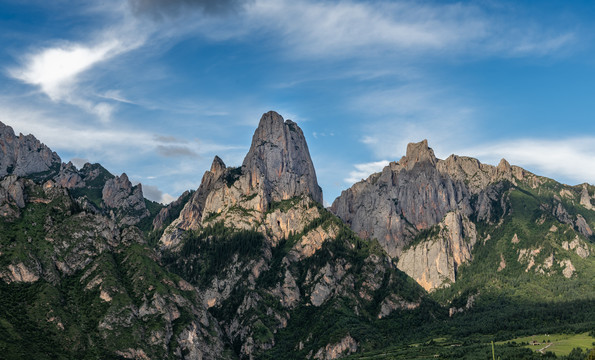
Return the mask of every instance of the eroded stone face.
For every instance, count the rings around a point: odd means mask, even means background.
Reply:
[[[443,221],[439,223],[440,230],[436,236],[421,243],[405,250],[399,258],[397,267],[416,280],[427,292],[456,281],[456,268],[472,259],[471,251],[477,240],[477,233],[474,224],[461,212],[455,211],[447,214]]]
[[[340,342],[333,344],[327,344],[324,348],[320,348],[314,355],[314,359],[326,360],[337,359],[352,353],[356,352],[358,348],[357,342],[350,335],[346,335]]]
[[[272,111],[263,115],[253,137],[250,149],[243,162],[242,167],[250,179],[250,186],[254,188],[262,187],[264,191],[268,196],[270,201],[278,201],[302,195],[308,195],[317,202],[322,203],[322,191],[317,182],[316,174],[302,130],[291,120],[284,121],[282,116]]]
[[[397,162],[392,162],[379,173],[373,174],[367,179],[359,182],[343,192],[333,203],[331,211],[341,218],[362,238],[376,238],[391,257],[400,256],[401,252],[415,237],[419,232],[439,223],[447,213],[457,210],[469,217],[473,212],[479,220],[490,221],[494,218],[494,201],[498,200],[498,181],[507,180],[514,184],[518,180],[522,179],[534,184],[538,181],[537,177],[516,166],[512,166],[504,159],[496,166],[482,164],[477,159],[452,155],[445,160],[437,159],[425,140],[419,143],[408,144],[406,155]]]
[[[26,135],[20,134],[16,136],[12,128],[0,122],[0,178],[12,174],[19,176],[24,176],[47,171],[54,167],[59,167],[61,163],[59,156],[45,145],[43,144],[32,135]]]

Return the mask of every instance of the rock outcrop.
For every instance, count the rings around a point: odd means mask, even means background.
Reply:
[[[404,250],[398,260],[398,268],[413,278],[428,291],[455,283],[458,267],[472,259],[471,251],[477,240],[477,233],[474,224],[463,214],[459,211],[448,212],[445,217],[436,227],[436,234],[430,236],[425,240]]]
[[[375,319],[389,316],[397,309],[405,311],[418,308],[423,290],[395,268],[393,264],[379,248],[359,239],[321,205],[322,195],[302,130],[295,124],[272,111],[263,115],[254,134],[251,147],[240,168],[228,167],[216,156],[211,167],[204,175],[200,186],[175,220],[164,231],[160,243],[163,258],[173,262],[172,269],[193,282],[204,296],[204,304],[214,313],[222,314],[219,320],[228,340],[238,346],[238,355],[243,358],[254,358],[275,346],[280,333],[292,320],[292,312],[305,306],[318,309],[327,309],[344,301],[354,307],[355,316],[371,316]],[[312,341],[307,337],[300,340],[299,357],[334,359],[358,350],[358,344],[349,336],[341,340]],[[233,246],[227,243],[234,233],[242,233],[245,239],[260,239],[241,251],[228,250],[218,261],[223,264],[206,280],[199,281],[197,272],[208,273],[214,261],[206,257],[214,248],[220,253]],[[408,294],[398,294],[404,287]],[[323,321],[313,317],[310,321]]]
[[[178,358],[225,358],[221,332],[216,320],[209,315],[198,292],[187,283],[163,269],[157,262],[158,257],[154,250],[146,245],[144,235],[138,228],[124,224],[108,214],[82,211],[66,188],[49,179],[41,185],[30,179],[9,175],[0,181],[0,195],[2,203],[21,212],[9,219],[1,218],[3,231],[0,243],[0,279],[4,284],[1,291],[15,292],[24,291],[34,300],[42,290],[44,301],[38,304],[39,313],[20,317],[19,321],[34,324],[38,332],[55,344],[48,357],[65,356],[77,359],[92,350],[100,358],[122,357],[127,358],[170,358],[172,353]],[[104,201],[111,211],[140,209],[139,204],[144,201],[140,187],[133,187],[126,176],[109,179],[104,186]],[[89,328],[82,325],[91,314],[96,324]],[[24,302],[18,310],[25,314],[30,303]],[[26,285],[36,282],[44,282],[39,288]],[[97,344],[91,338],[102,338],[106,343]],[[72,341],[78,344],[72,348]]]
[[[314,359],[327,360],[333,360],[355,352],[358,350],[358,345],[356,341],[349,335],[347,335],[339,342],[335,344],[329,344],[325,347],[318,350],[314,356]]]
[[[71,161],[67,163],[62,163],[59,172],[54,179],[59,186],[70,189],[81,188],[86,185],[82,178],[80,173],[72,163]]]
[[[19,176],[26,176],[38,173],[46,172],[52,169],[57,170],[61,164],[61,160],[58,155],[43,144],[32,135],[26,135],[20,134],[16,136],[12,128],[0,122],[0,178],[12,174]]]
[[[180,212],[185,204],[190,198],[190,197],[193,192],[189,191],[185,191],[180,197],[163,208],[160,211],[154,218],[152,223],[152,227],[153,231],[161,229],[170,223],[178,217]]]
[[[25,206],[26,196],[24,180],[19,178],[15,175],[11,175],[6,177],[0,181],[0,217],[9,218],[15,218]]]
[[[105,183],[102,192],[102,197],[104,205],[108,208],[114,210],[114,215],[120,224],[129,225],[137,224],[143,218],[149,216],[149,211],[147,210],[142,191],[142,185],[140,184],[133,186],[124,172],[121,176],[110,179]]]

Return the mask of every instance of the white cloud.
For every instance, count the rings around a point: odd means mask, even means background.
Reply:
[[[145,154],[163,154],[167,156],[181,155],[185,156],[190,155],[194,156],[219,152],[233,151],[246,148],[241,146],[219,144],[206,141],[189,141],[162,134],[157,135],[149,130],[121,124],[99,124],[92,122],[80,123],[78,114],[64,113],[57,114],[48,110],[41,110],[31,105],[22,105],[0,98],[0,121],[12,127],[17,132],[30,133],[56,151],[68,151],[85,154],[85,158],[113,158],[122,163]],[[177,144],[181,145],[164,146],[160,139],[170,140],[175,139]]]
[[[176,200],[177,198],[167,193],[164,193],[161,198],[159,202],[165,205],[166,205]]]
[[[349,178],[344,179],[346,183],[350,184],[350,185],[359,181],[366,178],[373,173],[379,172],[386,166],[390,163],[386,160],[382,160],[380,161],[358,164],[354,164],[355,170],[349,172]]]
[[[107,59],[122,51],[123,46],[119,41],[112,40],[93,46],[88,46],[80,44],[63,44],[53,48],[43,49],[32,54],[26,56],[23,67],[8,71],[12,76],[28,84],[37,86],[53,100],[64,100],[69,97],[80,74],[97,63]]]
[[[533,24],[519,21],[506,12],[506,8],[488,9],[489,5],[445,4],[425,4],[403,1],[358,2],[354,1],[329,2],[277,0],[256,0],[239,7],[232,22],[227,16],[205,16],[199,12],[191,12],[172,19],[156,22],[134,16],[125,4],[113,2],[108,6],[89,7],[113,23],[98,31],[90,31],[92,35],[89,41],[62,41],[52,46],[33,50],[22,57],[20,67],[9,69],[11,77],[37,87],[53,101],[67,103],[81,108],[105,122],[110,120],[117,109],[111,102],[135,103],[121,94],[121,90],[110,89],[99,92],[93,90],[98,74],[91,74],[99,65],[140,47],[167,48],[176,40],[199,34],[215,41],[242,40],[261,35],[292,57],[327,58],[391,58],[400,62],[401,66],[430,52],[435,55],[514,56],[546,55],[554,53],[577,40],[574,32],[549,28],[550,24]],[[387,70],[374,68],[371,72],[383,73]]]
[[[577,137],[557,140],[543,139],[518,139],[500,142],[459,150],[459,153],[477,157],[485,163],[497,164],[501,158],[507,159],[511,164],[521,166],[539,175],[547,176],[559,181],[571,182],[575,184],[584,182],[595,183],[595,137]]]
[[[109,90],[102,94],[97,94],[97,96],[103,98],[123,103],[132,104],[137,104],[134,102],[126,98],[121,94],[121,90]]]
[[[110,121],[115,108],[112,104],[104,101],[97,101],[102,98],[112,101],[127,102],[116,90],[108,90],[102,95],[97,95],[92,89],[92,85],[82,87],[82,84],[94,82],[94,78],[88,74],[100,64],[144,45],[151,31],[150,28],[144,28],[129,16],[123,16],[120,25],[114,25],[96,33],[92,40],[86,42],[58,41],[52,46],[31,50],[20,58],[20,66],[7,69],[8,75],[29,85],[35,86],[54,102],[65,103],[78,107],[95,116],[104,123]],[[117,7],[117,11],[122,11],[122,7]]]
[[[142,185],[143,193],[144,197],[152,201],[155,201],[160,203],[166,205],[177,199],[169,194],[165,193],[156,186],[144,184]]]

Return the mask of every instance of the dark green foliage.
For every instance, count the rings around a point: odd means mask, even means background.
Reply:
[[[0,357],[4,359],[68,359],[61,349],[59,329],[53,324],[48,325],[46,319],[38,319],[30,312],[32,308],[39,299],[44,287],[49,286],[41,282],[33,284],[7,284],[0,280]]]
[[[282,212],[286,212],[300,202],[303,199],[300,197],[295,197],[288,199],[269,203],[269,207],[267,213],[271,213],[278,209]]]
[[[568,356],[564,357],[567,360],[584,360],[586,359],[588,354],[585,351],[584,353],[582,348],[574,348],[569,354]]]
[[[439,234],[440,230],[440,225],[437,224],[426,229],[424,229],[418,232],[414,239],[404,247],[404,250],[414,247],[420,243],[426,241],[430,240],[434,238]]]
[[[141,220],[136,226],[144,232],[147,233],[152,230],[152,223],[155,216],[165,207],[161,204],[147,199],[144,199],[146,207],[149,211],[150,215],[141,219]]]
[[[164,255],[163,260],[165,265],[191,283],[201,286],[209,284],[213,277],[229,265],[235,255],[239,254],[244,261],[260,255],[262,246],[264,242],[264,236],[256,231],[231,229],[224,226],[223,221],[212,225],[195,234],[188,233],[188,237],[185,241],[180,254]]]
[[[27,176],[29,178],[33,180],[34,182],[39,183],[43,183],[46,181],[51,179],[58,174],[61,165],[58,161],[57,163],[52,164],[50,168],[46,171],[32,174]],[[10,175],[11,174],[13,170],[12,168],[8,169],[7,170]]]
[[[194,191],[190,191],[184,194],[186,195],[178,201],[180,202],[170,204],[167,218],[160,229],[153,229],[150,227],[148,231],[145,232],[148,244],[154,247],[163,234],[164,230],[176,219],[178,218],[182,210],[188,201],[193,197]],[[146,221],[151,221],[151,227],[155,217],[156,216],[152,215],[146,219]],[[145,220],[144,218],[141,222]]]
[[[228,188],[232,186],[235,181],[241,176],[242,172],[242,168],[241,167],[237,167],[235,168],[228,168],[224,176],[224,180]]]
[[[70,191],[73,197],[76,198],[85,196],[92,203],[99,208],[102,204],[102,192],[107,180],[114,178],[114,175],[113,175],[99,164],[89,164],[87,163],[79,173],[85,184],[84,187],[72,189]]]

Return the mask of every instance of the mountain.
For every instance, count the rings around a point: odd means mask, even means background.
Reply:
[[[459,303],[468,304],[462,307],[454,306],[450,308],[451,314],[465,310],[483,298],[517,299],[527,302],[559,300],[592,300],[594,295],[595,262],[593,258],[595,215],[592,203],[595,188],[589,185],[567,186],[550,179],[538,176],[502,160],[497,167],[482,164],[476,159],[452,155],[445,160],[438,160],[425,141],[408,145],[406,156],[342,192],[330,209],[348,224],[356,233],[365,238],[377,238],[385,251],[392,256],[399,269],[407,273],[444,305]]]
[[[148,208],[156,210],[155,205],[144,199],[140,185],[132,186],[126,175],[114,176],[98,164],[87,164],[79,171],[71,163],[61,164],[59,157],[31,135],[15,137],[11,128],[3,125],[1,142],[3,150],[0,162],[11,170],[0,182],[0,344],[3,359],[37,358],[42,359],[120,358],[138,359],[176,357],[197,358],[227,358],[218,323],[203,306],[201,296],[189,283],[165,270],[159,263],[158,253],[146,243],[146,235],[138,228],[151,214]]]
[[[358,350],[361,345],[351,334],[376,319],[386,317],[396,310],[417,309],[424,292],[394,266],[376,242],[362,241],[321,205],[322,194],[302,131],[295,123],[272,112],[263,115],[255,132],[250,149],[240,168],[229,168],[216,156],[210,170],[204,175],[200,186],[175,220],[165,230],[159,242],[167,268],[191,282],[204,296],[205,305],[218,318],[228,340],[241,357],[251,358],[291,352],[297,357],[331,358]],[[309,332],[305,322],[312,327]]]
[[[96,359],[239,359],[434,358],[487,358],[488,341],[510,339],[536,331],[584,333],[595,329],[594,187],[588,184],[572,187],[532,174],[503,160],[496,166],[481,164],[478,160],[454,155],[439,161],[426,141],[408,145],[406,156],[344,191],[328,210],[322,206],[322,193],[303,133],[297,124],[272,111],[263,114],[241,167],[228,167],[217,155],[198,186],[167,206],[144,200],[141,183],[133,186],[126,173],[116,177],[99,164],[86,164],[80,169],[66,162],[31,135],[16,137],[10,127],[2,124],[0,162],[3,172],[0,181],[0,357],[11,359]],[[519,344],[496,344],[503,358],[541,358]]]

